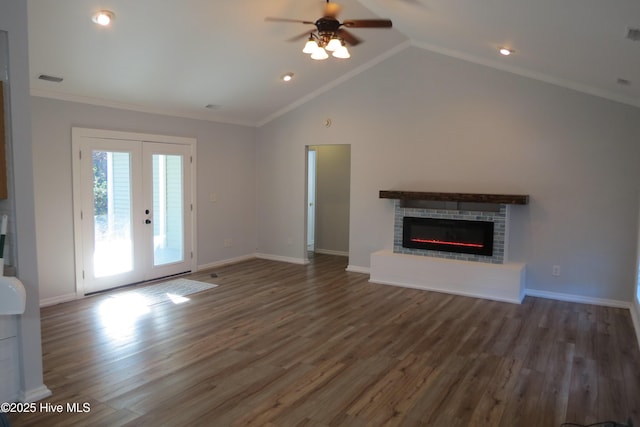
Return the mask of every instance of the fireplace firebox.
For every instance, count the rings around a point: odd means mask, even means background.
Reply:
[[[494,223],[489,221],[477,221],[435,218],[413,217],[404,216],[403,221],[403,247],[409,248],[450,252],[489,256],[493,256],[493,245]]]

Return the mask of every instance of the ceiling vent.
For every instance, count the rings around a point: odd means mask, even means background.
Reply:
[[[627,31],[626,38],[633,41],[640,41],[640,28],[628,28]]]
[[[49,75],[43,74],[42,74],[38,76],[38,80],[39,79],[51,82],[59,83],[63,81],[63,78]]]

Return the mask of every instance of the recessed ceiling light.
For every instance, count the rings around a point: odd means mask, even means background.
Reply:
[[[97,24],[103,26],[108,26],[113,20],[115,18],[115,14],[111,11],[107,10],[100,10],[92,16],[92,21]]]
[[[288,82],[292,80],[294,75],[294,73],[290,72],[288,73],[287,73],[282,76],[282,80],[285,82]]]
[[[508,56],[515,52],[514,50],[505,47],[501,47],[500,49],[499,47],[499,53],[504,56]]]

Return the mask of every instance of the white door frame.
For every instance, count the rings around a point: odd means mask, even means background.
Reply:
[[[315,146],[307,146],[307,198],[307,224],[306,247],[307,251],[313,251],[315,248],[315,202],[316,180],[316,151]]]
[[[82,235],[82,210],[80,180],[81,173],[80,164],[80,146],[82,141],[91,138],[153,142],[186,145],[190,147],[191,165],[190,187],[186,196],[187,203],[191,204],[191,229],[186,231],[191,233],[191,248],[186,248],[187,254],[191,253],[191,271],[197,271],[197,256],[196,252],[197,242],[196,191],[196,146],[197,140],[193,138],[160,135],[86,128],[72,127],[72,164],[74,237],[76,296],[81,297],[85,296],[83,241],[78,237]]]

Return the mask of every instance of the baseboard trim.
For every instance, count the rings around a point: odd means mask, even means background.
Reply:
[[[47,388],[43,383],[41,386],[28,390],[21,390],[18,397],[20,402],[27,403],[35,402],[43,399],[52,395],[51,390]]]
[[[305,265],[309,264],[309,260],[301,258],[289,257],[277,255],[268,254],[260,253],[256,253],[255,256],[256,258],[274,261],[284,262],[289,263]]]
[[[346,269],[347,272],[353,272],[357,273],[370,274],[370,269],[369,267],[365,267],[353,265],[349,264]]]
[[[67,294],[55,297],[49,298],[41,299],[39,303],[40,307],[45,307],[59,304],[71,301],[81,298],[78,294],[75,293],[71,294]]]
[[[219,261],[217,261],[197,266],[197,271],[207,270],[208,269],[217,268],[223,266],[251,260],[256,258],[256,254],[247,254],[249,255],[244,255]]]
[[[346,251],[341,251],[326,249],[315,248],[313,251],[315,253],[328,255],[332,255],[348,257],[350,252]]]
[[[578,303],[620,308],[631,309],[631,302],[626,301],[589,297],[572,294],[569,294],[538,290],[534,289],[525,289],[525,295],[535,297]]]

